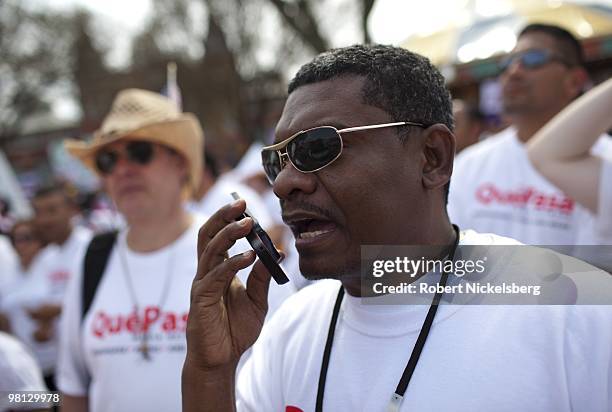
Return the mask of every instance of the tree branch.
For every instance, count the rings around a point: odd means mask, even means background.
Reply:
[[[278,11],[287,24],[294,29],[301,39],[318,53],[320,53],[329,49],[329,45],[326,39],[321,34],[309,4],[307,0],[299,0],[294,3],[289,3],[283,0],[269,0],[271,4],[275,6]]]
[[[362,0],[361,24],[363,35],[364,43],[367,44],[371,43],[371,40],[367,24],[369,16],[371,12],[375,2],[375,0]]]

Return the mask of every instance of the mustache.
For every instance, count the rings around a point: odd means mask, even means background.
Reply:
[[[325,217],[331,221],[335,221],[337,220],[334,215],[330,210],[322,208],[311,203],[306,202],[302,201],[292,201],[280,200],[281,209],[283,213],[287,211],[297,209],[318,214]]]

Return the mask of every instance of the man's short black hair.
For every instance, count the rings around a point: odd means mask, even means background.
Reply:
[[[301,86],[349,75],[363,76],[365,81],[362,91],[363,103],[379,108],[390,114],[394,121],[410,121],[431,125],[440,123],[445,125],[452,131],[454,127],[451,96],[445,85],[444,78],[428,59],[405,49],[386,45],[354,45],[348,47],[333,49],[317,56],[310,62],[302,66],[288,86],[288,95]],[[445,187],[445,202],[448,197],[449,183]]]
[[[518,37],[531,33],[543,33],[548,35],[554,39],[558,50],[567,61],[567,62],[573,66],[584,66],[584,53],[581,45],[574,35],[564,28],[558,26],[538,23],[530,24],[521,30]]]
[[[48,196],[54,194],[60,194],[65,198],[68,203],[74,203],[74,196],[69,189],[69,187],[65,183],[53,181],[45,184],[40,187],[36,190],[34,194],[33,199],[37,199]]]
[[[444,124],[453,131],[453,122],[451,98],[441,73],[424,57],[402,48],[383,45],[355,45],[348,47],[333,49],[319,55],[310,62],[302,66],[288,86],[289,95],[298,87],[347,75],[363,76],[366,80],[362,92],[364,103],[381,109],[389,113],[394,121],[409,121],[418,122],[428,125],[439,123]]]

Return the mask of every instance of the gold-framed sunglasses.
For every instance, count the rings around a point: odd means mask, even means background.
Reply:
[[[373,129],[406,126],[428,127],[421,123],[403,121],[398,122],[352,127],[339,130],[332,126],[321,126],[301,131],[278,143],[262,148],[262,161],[264,169],[270,183],[274,183],[276,178],[288,161],[299,171],[305,173],[312,173],[327,167],[340,157],[343,147],[342,134]]]

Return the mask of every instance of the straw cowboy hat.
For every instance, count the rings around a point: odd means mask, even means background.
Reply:
[[[199,121],[192,113],[182,113],[172,101],[165,97],[153,92],[137,89],[127,89],[118,93],[108,114],[90,142],[69,139],[64,142],[65,147],[68,152],[80,160],[95,173],[99,173],[95,164],[95,154],[103,147],[122,138],[131,138],[153,142],[172,148],[183,156],[189,162],[190,180],[190,188],[195,191],[199,183],[202,167],[202,158],[204,137]]]

